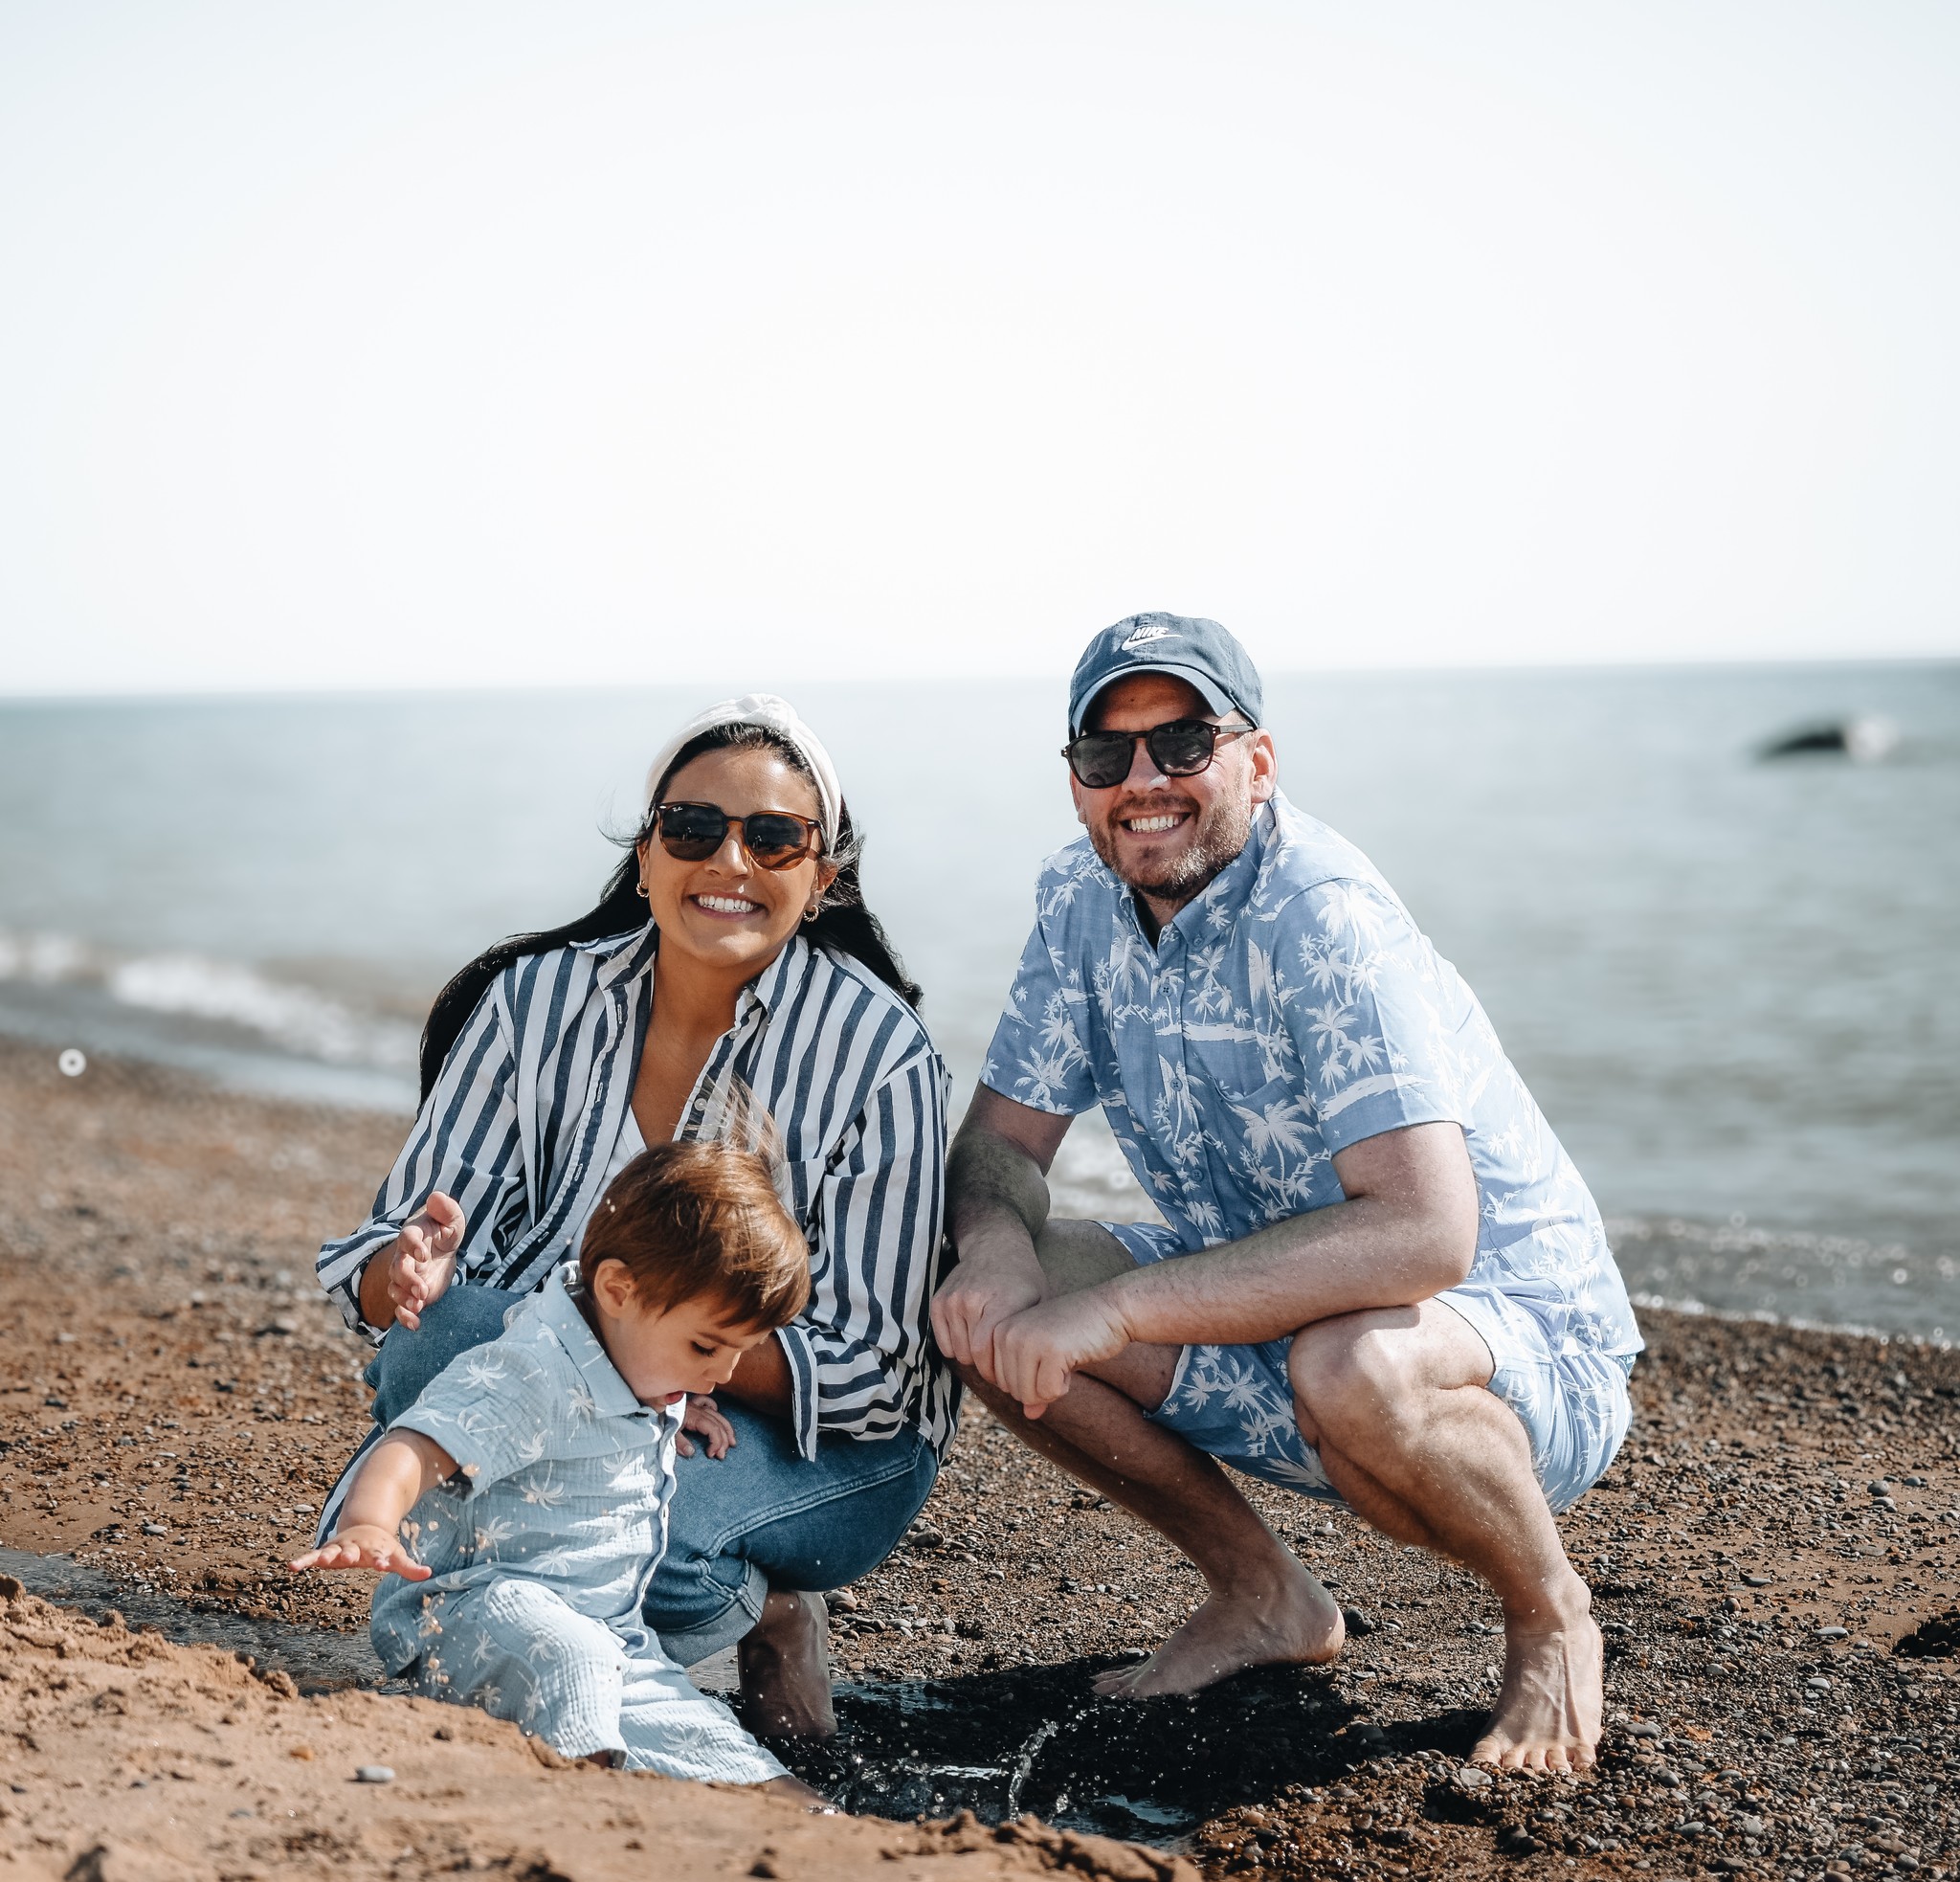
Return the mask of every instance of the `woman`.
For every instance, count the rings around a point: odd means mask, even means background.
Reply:
[[[366,1224],[322,1249],[317,1271],[351,1326],[382,1344],[368,1379],[376,1387],[374,1438],[451,1357],[501,1333],[504,1310],[570,1256],[609,1178],[647,1143],[695,1133],[751,1092],[781,1132],[788,1203],[811,1243],[812,1296],[804,1314],[745,1358],[719,1400],[691,1406],[689,1427],[708,1434],[714,1452],[682,1459],[668,1541],[643,1609],[670,1654],[690,1666],[737,1642],[748,1723],[762,1733],[822,1736],[834,1731],[820,1595],[883,1561],[924,1503],[954,1429],[958,1385],[928,1339],[926,1311],[940,1277],[947,1073],[914,1010],[918,996],[859,896],[852,823],[827,752],[785,701],[753,694],[710,708],[678,733],[650,768],[642,829],[596,909],[564,929],[501,943],[466,968],[437,997],[424,1038],[422,1111]],[[341,1491],[322,1515],[330,1534]]]

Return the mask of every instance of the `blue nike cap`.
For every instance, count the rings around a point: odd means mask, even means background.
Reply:
[[[1072,679],[1069,699],[1069,736],[1080,734],[1094,700],[1111,683],[1135,673],[1161,672],[1185,681],[1196,689],[1214,713],[1223,715],[1236,708],[1254,727],[1262,724],[1263,699],[1260,678],[1239,642],[1219,622],[1158,612],[1129,616],[1096,636],[1080,657]]]

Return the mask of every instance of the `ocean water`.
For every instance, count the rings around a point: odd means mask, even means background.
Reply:
[[[1366,848],[1472,987],[1599,1199],[1638,1296],[1949,1338],[1960,1318],[1960,663],[1275,678],[1269,690],[1285,790]],[[707,692],[0,705],[0,1030],[48,1045],[155,1057],[247,1088],[404,1110],[412,1104],[415,1040],[430,994],[457,963],[504,932],[552,925],[590,906],[615,855],[606,833],[632,823],[645,757]],[[1061,768],[1058,682],[796,687],[794,697],[830,742],[867,840],[866,889],[918,977],[964,1104],[1027,929],[1038,861],[1076,833]],[[1083,1119],[1058,1165],[1061,1207],[1108,1215],[1147,1213],[1103,1130]],[[1797,725],[1882,714],[1900,737],[1864,762],[1835,752],[1764,761],[1762,743]]]

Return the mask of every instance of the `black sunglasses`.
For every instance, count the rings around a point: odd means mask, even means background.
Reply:
[[[787,812],[758,812],[744,818],[731,817],[713,804],[676,802],[659,805],[655,814],[655,827],[664,851],[682,862],[704,862],[722,849],[731,825],[740,831],[743,847],[759,867],[773,871],[786,869],[813,855],[821,855],[821,824]]]
[[[1132,768],[1136,742],[1143,741],[1159,771],[1168,777],[1198,774],[1213,763],[1217,743],[1258,728],[1251,726],[1222,727],[1204,720],[1183,719],[1167,722],[1142,731],[1084,731],[1061,749],[1076,778],[1086,788],[1107,789],[1124,783]]]

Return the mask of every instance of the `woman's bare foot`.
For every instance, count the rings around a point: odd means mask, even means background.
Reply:
[[[1345,1626],[1338,1604],[1316,1578],[1291,1559],[1281,1579],[1249,1587],[1214,1590],[1187,1622],[1143,1663],[1102,1673],[1092,1683],[1098,1696],[1140,1699],[1162,1694],[1193,1692],[1253,1666],[1275,1663],[1323,1663],[1335,1658],[1345,1641]]]
[[[835,1735],[836,1722],[832,1701],[827,1647],[827,1609],[820,1595],[772,1588],[766,1598],[761,1619],[737,1648],[744,1720],[757,1736],[826,1738]]]
[[[1559,1772],[1586,1770],[1593,1766],[1603,1715],[1603,1652],[1600,1632],[1592,1618],[1581,1588],[1582,1605],[1551,1629],[1507,1628],[1505,1675],[1488,1728],[1472,1752],[1472,1761],[1514,1769]]]

